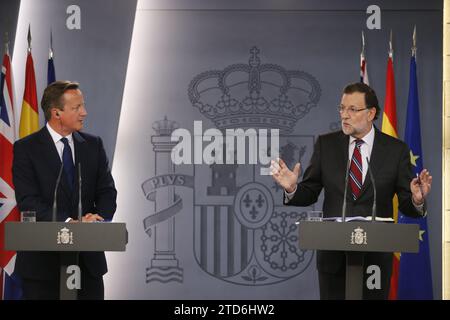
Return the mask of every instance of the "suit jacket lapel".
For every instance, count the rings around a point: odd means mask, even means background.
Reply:
[[[370,167],[375,178],[378,171],[382,166],[386,155],[386,151],[384,148],[385,142],[382,135],[379,130],[375,128],[375,133],[374,142],[371,154],[370,161]],[[370,179],[369,172],[367,172],[365,180],[363,186],[361,190],[361,196],[367,190],[368,186],[372,184]]]
[[[41,149],[43,157],[45,157],[45,161],[49,164],[49,168],[52,168],[52,170],[49,170],[51,176],[53,176],[55,182],[57,180],[58,174],[62,164],[61,160],[55,145],[51,136],[45,125],[40,131],[40,137]],[[69,186],[66,177],[63,171],[60,183],[60,187],[66,194],[70,199],[71,195]]]

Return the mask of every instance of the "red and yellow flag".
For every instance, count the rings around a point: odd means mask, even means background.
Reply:
[[[395,90],[395,83],[393,65],[392,57],[389,57],[388,59],[386,81],[386,92],[382,122],[382,132],[394,137],[398,138],[397,129],[396,103]]]
[[[19,137],[22,138],[38,130],[39,126],[38,108],[37,95],[35,75],[34,66],[31,50],[28,53],[26,62],[25,83],[24,95],[23,100],[20,120],[19,133]]]
[[[395,86],[395,79],[394,75],[392,54],[390,54],[388,60],[386,78],[386,91],[382,124],[382,132],[394,137],[398,139],[396,107]],[[392,273],[390,283],[389,300],[397,300],[398,283],[400,254],[395,253],[394,256]],[[393,199],[393,214],[396,224],[398,220],[398,199],[396,194]]]

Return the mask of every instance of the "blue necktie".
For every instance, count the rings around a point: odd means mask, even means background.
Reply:
[[[74,183],[74,174],[75,168],[73,162],[72,151],[67,138],[64,137],[60,140],[63,142],[64,146],[62,157],[63,164],[64,166],[64,170],[70,187],[72,190]]]

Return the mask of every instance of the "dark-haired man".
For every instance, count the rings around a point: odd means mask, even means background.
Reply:
[[[310,206],[316,202],[323,188],[324,190],[323,217],[335,217],[341,212],[345,188],[348,187],[346,217],[359,216],[366,216],[370,213],[373,202],[373,187],[368,176],[368,158],[376,181],[377,199],[377,217],[392,217],[393,211],[392,199],[396,193],[399,201],[399,209],[403,214],[414,217],[421,217],[425,215],[425,199],[431,188],[432,178],[427,170],[423,170],[418,178],[412,175],[409,147],[404,143],[379,131],[373,124],[380,111],[377,98],[373,89],[363,83],[353,83],[345,87],[338,109],[341,119],[342,131],[319,136],[309,165],[305,171],[302,182],[297,183],[300,170],[299,162],[291,171],[282,160],[272,163],[273,179],[285,189],[285,204],[297,206]],[[320,299],[345,299],[345,253],[337,251],[317,251],[317,266],[319,274]],[[364,285],[363,299],[386,299],[389,292],[389,284],[392,266],[392,253],[367,253],[365,257],[365,266],[376,265],[381,269],[381,288],[370,290]],[[348,162],[350,164],[348,174],[349,184],[345,186]]]
[[[76,169],[80,163],[83,184],[82,195],[83,222],[111,220],[116,208],[116,191],[101,138],[80,131],[87,113],[85,107],[83,95],[77,83],[66,81],[55,81],[44,90],[41,105],[47,123],[42,129],[14,143],[13,178],[17,205],[21,211],[28,210],[36,211],[36,221],[52,221],[52,207],[57,177],[61,167],[64,163],[61,180],[57,193],[57,221],[69,221],[77,219],[78,195],[78,174]],[[59,299],[59,254],[51,252],[17,252],[16,270],[23,280],[24,299]],[[103,275],[108,271],[104,252],[82,252],[79,258],[79,264],[81,271],[81,288],[78,292],[78,299],[104,299]]]

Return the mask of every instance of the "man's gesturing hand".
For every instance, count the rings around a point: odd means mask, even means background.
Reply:
[[[299,175],[300,171],[300,163],[296,163],[292,171],[288,168],[285,162],[281,159],[277,159],[277,161],[271,160],[271,173],[275,181],[283,188],[289,193],[293,192],[296,188]]]

